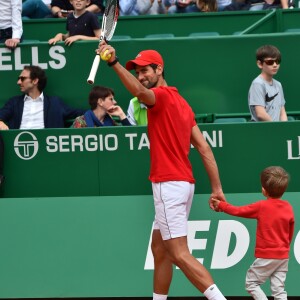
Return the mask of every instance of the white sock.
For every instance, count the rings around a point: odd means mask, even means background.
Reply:
[[[153,293],[153,300],[167,300],[167,296],[169,295],[164,295]]]
[[[210,300],[222,300],[226,299],[218,288],[218,287],[214,284],[207,288],[207,289],[204,293],[205,297]]]

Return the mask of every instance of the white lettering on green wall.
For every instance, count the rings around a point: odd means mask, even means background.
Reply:
[[[9,49],[5,48],[0,48],[0,71],[23,70],[24,66],[29,65],[36,65],[44,69],[52,68],[53,69],[61,69],[65,67],[66,63],[66,59],[64,55],[65,49],[61,46],[56,45],[49,48],[47,54],[38,52],[41,48],[34,46],[30,48],[26,48],[18,47],[13,51]]]
[[[204,220],[202,221],[188,221],[188,246],[190,251],[198,261],[204,265],[209,265],[209,263],[204,261],[204,257],[198,257],[208,251],[213,252],[210,269],[227,269],[239,263],[246,254],[250,243],[250,235],[245,225],[238,221],[232,220],[219,220],[217,231],[215,237],[215,241],[213,249],[209,249],[207,246],[207,238],[199,238],[208,236],[211,238],[215,235],[211,234],[207,235],[210,229],[211,220]],[[146,270],[154,270],[154,263],[151,248],[151,238],[153,227],[150,236],[146,258],[144,268]],[[234,241],[235,242],[233,251],[230,247],[230,244]]]
[[[293,141],[291,140],[287,140],[287,148],[288,156],[288,160],[291,160],[300,159],[300,136],[298,136],[298,143],[293,149]]]

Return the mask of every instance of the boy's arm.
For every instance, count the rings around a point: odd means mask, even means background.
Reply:
[[[280,121],[287,121],[288,120],[286,112],[284,105],[281,109],[280,114]]]
[[[48,42],[50,45],[55,45],[57,42],[66,40],[69,37],[69,33],[64,34],[62,33],[58,33],[55,37],[50,39]]]
[[[251,218],[255,219],[258,217],[258,213],[260,208],[260,201],[247,205],[243,206],[235,206],[226,202],[220,202],[218,206],[219,210],[220,210],[230,215],[247,218]]]
[[[76,41],[83,40],[94,40],[98,41],[100,39],[97,37],[93,37],[82,35],[73,35],[75,36],[71,36],[65,39],[65,44],[69,46],[74,42]]]
[[[268,114],[263,106],[261,106],[257,105],[256,107],[255,105],[255,112],[259,121],[272,121],[272,119],[269,114]]]

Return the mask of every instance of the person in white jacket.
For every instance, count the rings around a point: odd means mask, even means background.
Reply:
[[[149,15],[162,14],[166,13],[166,9],[164,4],[162,0],[121,0],[119,1],[120,9],[120,15]]]
[[[164,4],[162,0],[137,0],[137,8],[139,12],[140,15],[149,15],[164,14],[166,13],[166,9]]]
[[[4,43],[7,47],[12,49],[16,48],[19,43],[20,43],[23,32],[22,19],[21,13],[22,13],[22,0],[0,0],[0,43]]]

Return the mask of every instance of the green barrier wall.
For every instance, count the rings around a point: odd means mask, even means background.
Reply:
[[[177,36],[186,36],[192,32],[203,31],[216,31],[223,35],[228,34],[232,34],[237,31],[242,31],[265,16],[269,11],[247,12],[225,12],[221,13],[189,14],[163,15],[141,16],[127,17],[123,16],[119,18],[117,27],[114,35],[128,35],[134,38],[142,38],[146,35],[156,33],[169,32],[173,33]],[[66,20],[50,19],[42,19],[38,20],[23,20],[24,32],[24,38],[43,41],[47,41],[56,33],[66,31]]]
[[[149,247],[153,216],[152,196],[135,196],[54,198],[0,199],[0,235],[1,239],[0,256],[0,299],[15,298],[120,297],[152,297],[153,260]],[[188,238],[190,252],[209,269],[219,287],[226,296],[246,296],[244,289],[244,282],[246,271],[254,260],[255,220],[237,218],[214,212],[209,209],[207,203],[208,195],[195,195],[190,217]],[[289,200],[294,208],[296,219],[295,235],[291,246],[289,270],[286,282],[286,287],[289,296],[299,296],[300,233],[298,221],[300,208],[299,193],[286,193],[284,198]],[[189,283],[180,270],[174,269],[174,278],[170,291],[170,296],[200,296],[199,292]],[[237,205],[241,205],[262,199],[262,194],[227,194],[228,200]],[[243,170],[243,178],[248,179],[248,170]],[[270,295],[268,283],[262,288]]]
[[[144,38],[147,34],[168,33],[172,33],[178,37],[186,36],[193,32],[209,32],[213,31],[217,32],[221,35],[230,35],[241,31],[245,34],[256,33],[272,33],[283,32],[287,29],[300,27],[299,20],[300,8],[289,10],[281,10],[279,9],[271,11],[243,11],[210,13],[200,14],[199,13],[191,14],[159,15],[149,16],[119,17],[118,24],[116,30],[115,35],[128,35],[134,38]],[[57,19],[41,19],[37,20],[23,20],[24,36],[24,40],[32,40],[47,41],[57,33],[66,31],[65,20]]]
[[[99,196],[151,195],[151,183],[147,180],[149,171],[149,143],[145,127],[114,127],[112,128],[40,130],[24,131],[14,130],[2,132],[5,143],[5,169],[6,181],[2,191],[2,196],[11,198],[38,197]],[[211,124],[204,124],[200,127],[212,148],[219,166],[223,186],[225,193],[237,193],[260,192],[259,173],[266,167],[272,165],[281,165],[289,171],[292,177],[289,188],[289,192],[299,192],[298,174],[300,161],[299,150],[299,143],[300,121],[279,123],[255,123],[215,125]],[[202,164],[195,149],[191,149],[191,158],[197,183],[196,188],[196,193],[210,193],[210,188]]]
[[[300,33],[296,34],[266,34],[242,36],[231,36],[215,38],[177,38],[165,40],[134,39],[130,41],[111,42],[116,48],[122,64],[131,59],[141,50],[152,48],[161,52],[165,60],[166,79],[169,85],[175,85],[191,105],[196,113],[242,113],[249,112],[247,100],[249,87],[252,81],[259,73],[255,59],[255,52],[258,47],[264,44],[272,44],[278,47],[282,53],[282,65],[276,78],[283,84],[286,101],[286,111],[299,111],[298,88],[298,70],[300,66],[300,60],[298,60]],[[46,70],[49,81],[45,92],[51,95],[59,95],[67,103],[74,106],[83,108],[88,107],[87,98],[91,87],[86,82],[94,56],[97,42],[79,42],[70,47],[66,47],[61,43],[52,47],[45,42],[38,44],[26,44],[12,51],[0,46],[0,77],[2,89],[0,96],[0,106],[10,97],[19,93],[19,89],[16,83],[17,77],[25,64],[38,64]],[[113,87],[119,104],[126,110],[131,96],[124,88],[115,74],[105,63],[101,62],[95,83]]]

